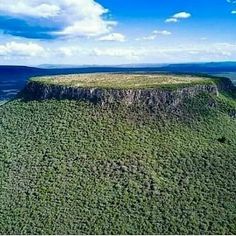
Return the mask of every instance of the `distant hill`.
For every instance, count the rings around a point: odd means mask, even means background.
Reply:
[[[78,65],[60,64],[42,64],[36,67],[48,69],[63,68],[86,68],[97,67],[101,68],[102,67],[119,68],[137,68],[150,67],[148,68],[157,67],[162,67],[167,65],[169,64],[155,64],[145,63],[147,64],[142,63],[140,64],[130,64],[112,65]]]
[[[162,68],[162,69],[170,71],[189,72],[200,73],[205,72],[203,73],[214,72],[236,72],[236,62],[214,62],[210,63],[200,63],[190,64],[192,63],[186,64],[172,64]]]
[[[236,62],[209,62],[207,63],[182,63],[172,64],[164,63],[160,64],[156,63],[150,63],[130,64],[126,64],[107,66],[109,65],[77,65],[49,64],[40,65],[38,66],[39,68],[50,69],[73,68],[129,68],[133,69],[146,68],[156,68],[161,69],[161,71],[165,70],[168,68],[179,71],[179,72],[183,72],[186,70],[192,71],[195,70],[208,72],[206,71],[211,70],[219,70],[224,72],[231,71],[229,72],[236,71]]]

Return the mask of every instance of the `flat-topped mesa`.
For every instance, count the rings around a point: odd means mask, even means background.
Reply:
[[[24,96],[30,99],[42,100],[47,99],[69,99],[84,100],[104,105],[104,104],[119,103],[128,105],[135,104],[146,104],[150,106],[176,106],[184,99],[192,97],[202,93],[207,93],[217,95],[220,90],[225,90],[230,89],[232,85],[231,82],[226,79],[222,80],[218,78],[183,75],[155,74],[114,74],[109,73],[105,74],[86,74],[68,75],[32,78],[26,87],[23,92]]]

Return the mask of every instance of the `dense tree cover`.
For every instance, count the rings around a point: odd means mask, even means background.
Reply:
[[[7,234],[236,234],[236,228],[236,121],[234,117],[236,106],[235,100],[222,95],[218,98],[202,95],[187,101],[174,114],[161,113],[155,114],[141,107],[125,107],[117,105],[108,108],[84,102],[63,100],[33,101],[14,100],[0,107],[0,233]]]

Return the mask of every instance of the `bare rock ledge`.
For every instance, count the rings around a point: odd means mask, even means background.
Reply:
[[[40,100],[51,99],[68,99],[88,101],[96,104],[107,105],[105,104],[119,103],[127,105],[138,104],[145,104],[150,107],[175,107],[183,101],[184,99],[193,97],[202,93],[206,93],[217,96],[219,91],[230,90],[233,86],[230,80],[226,79],[221,79],[223,80],[217,83],[205,84],[189,84],[184,87],[172,89],[162,88],[129,89],[100,88],[91,88],[70,86],[68,85],[54,84],[40,83],[36,81],[30,81],[22,92],[23,96],[28,99]]]

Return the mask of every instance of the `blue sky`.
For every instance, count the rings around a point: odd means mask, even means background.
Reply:
[[[38,65],[47,63],[52,64],[115,64],[138,63],[168,63],[191,62],[222,61],[229,61],[236,60],[236,1],[231,0],[136,0],[21,0],[0,0],[0,64]]]

